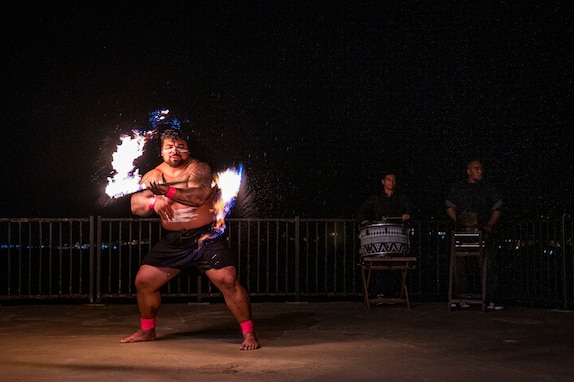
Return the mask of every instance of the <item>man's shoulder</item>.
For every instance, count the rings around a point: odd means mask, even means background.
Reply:
[[[464,180],[460,180],[454,184],[454,187],[465,188],[469,187],[472,184],[466,179],[462,179]]]
[[[187,169],[195,172],[199,171],[204,172],[210,172],[212,171],[211,167],[207,162],[197,159],[194,158],[190,158],[186,166]]]
[[[483,187],[492,188],[496,188],[494,184],[490,182],[486,181],[482,181],[481,183]]]
[[[141,179],[142,183],[148,183],[151,181],[162,181],[163,172],[161,169],[160,165],[145,173]]]
[[[405,193],[401,191],[396,191],[388,198],[391,199],[404,200],[408,199],[408,195]]]
[[[484,188],[487,183],[483,181],[475,182],[470,182],[466,179],[464,179],[453,184],[452,189],[459,190],[470,190]]]
[[[487,182],[483,182],[482,187],[482,189],[490,194],[494,195],[494,197],[500,197],[499,192],[495,185],[491,183]]]

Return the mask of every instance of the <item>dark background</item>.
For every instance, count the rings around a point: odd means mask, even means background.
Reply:
[[[573,7],[569,1],[453,1],[180,1],[146,2],[108,1],[23,1],[3,6],[2,41],[2,91],[3,95],[0,217],[37,217],[130,216],[127,199],[111,201],[103,193],[120,133],[147,127],[148,114],[157,108],[169,108],[174,116],[191,121],[193,155],[209,161],[216,170],[243,162],[247,183],[234,214],[257,217],[354,217],[359,203],[378,189],[383,170],[396,170],[401,189],[415,202],[414,218],[444,217],[442,202],[452,183],[463,178],[466,159],[477,156],[484,160],[487,179],[499,188],[507,205],[507,217],[559,216],[572,210],[572,73]],[[156,152],[150,149],[138,164],[143,171],[160,162]]]

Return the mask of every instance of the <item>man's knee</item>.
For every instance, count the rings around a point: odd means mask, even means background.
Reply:
[[[223,288],[235,288],[239,284],[237,279],[235,275],[233,274],[226,274],[228,273],[221,275],[218,279],[218,284]]]
[[[216,269],[211,270],[208,274],[208,276],[213,283],[221,290],[224,289],[228,290],[237,288],[241,287],[237,278],[236,272],[234,267],[228,267],[220,269],[214,270]]]
[[[144,273],[140,272],[137,273],[135,280],[135,286],[137,290],[142,290],[150,287],[149,277]]]
[[[166,268],[157,268],[149,266],[143,265],[139,270],[135,278],[135,283],[136,289],[140,290],[151,289],[153,290],[158,289],[164,284],[176,275],[179,274],[177,270]]]

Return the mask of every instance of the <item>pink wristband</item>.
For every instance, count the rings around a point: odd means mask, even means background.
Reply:
[[[245,333],[253,332],[253,324],[252,320],[248,320],[240,323],[240,326],[242,330],[242,334],[247,334]]]
[[[155,198],[151,198],[150,204],[149,205],[149,209],[153,211],[154,209],[154,207],[156,200]]]
[[[176,192],[176,188],[172,186],[170,186],[168,191],[165,195],[166,197],[171,199],[172,198],[175,196]]]

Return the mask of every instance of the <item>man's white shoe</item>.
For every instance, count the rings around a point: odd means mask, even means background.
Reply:
[[[502,310],[505,308],[501,305],[497,305],[492,302],[487,306],[487,309],[492,310]]]

